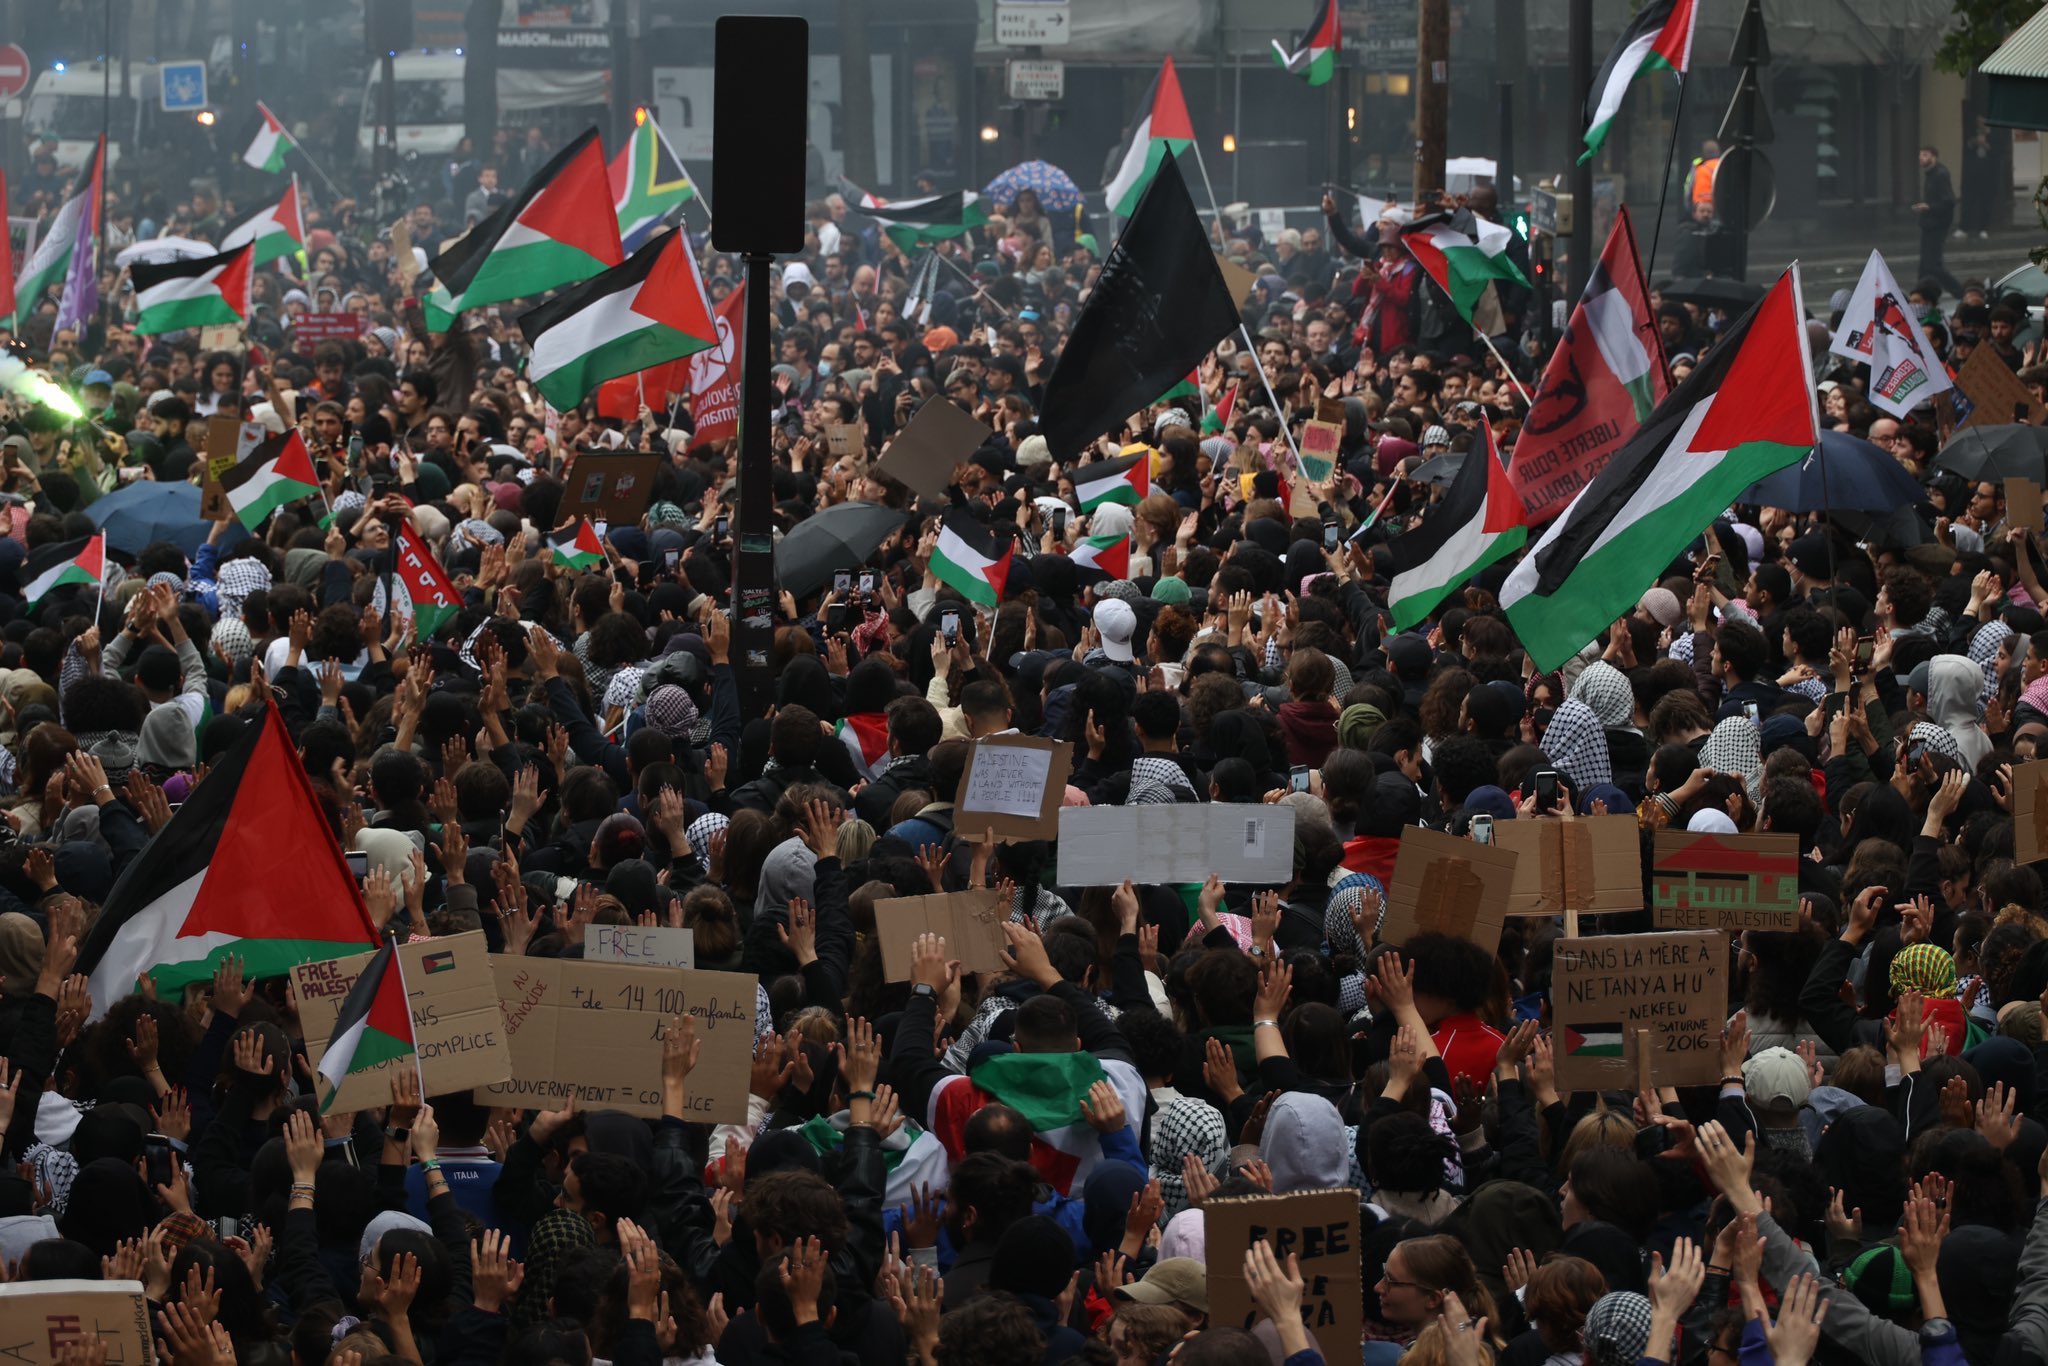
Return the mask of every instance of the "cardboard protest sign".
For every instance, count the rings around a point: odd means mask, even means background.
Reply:
[[[654,477],[660,458],[654,454],[620,453],[605,454],[585,452],[563,476],[565,486],[562,510],[556,521],[564,522],[580,516],[617,525],[636,524],[653,500]]]
[[[970,458],[990,436],[990,429],[949,400],[942,398],[923,402],[907,425],[888,443],[875,471],[927,498],[943,501],[955,467]]]
[[[511,1075],[512,1058],[504,1034],[486,940],[481,930],[398,946],[398,962],[412,1012],[419,1068],[426,1096],[446,1094],[501,1082]],[[367,953],[346,958],[300,964],[291,970],[291,991],[304,1028],[309,1061],[317,1068],[333,1029],[342,1002],[373,955]],[[401,1057],[346,1076],[334,1106],[343,1110],[368,1108],[388,1102],[391,1076],[414,1065]]]
[[[2042,527],[2041,516],[2044,501],[2041,484],[2037,481],[2022,477],[2009,477],[2004,480],[2003,492],[2006,504],[2008,526],[2022,526],[2038,532]]]
[[[1238,307],[1242,308],[1258,282],[1256,273],[1239,265],[1220,254],[1213,254],[1220,274],[1230,295]],[[27,260],[26,255],[19,255],[16,260]]]
[[[54,1366],[64,1348],[97,1340],[105,1345],[106,1366],[151,1366],[155,1363],[149,1306],[143,1284],[133,1280],[54,1279],[0,1284],[0,1353],[19,1366]]]
[[[966,839],[979,839],[984,830],[993,829],[998,836],[1023,840],[1050,840],[1058,837],[1058,817],[1072,763],[1072,743],[1019,735],[991,735],[973,743],[957,801],[953,827]]]
[[[390,233],[391,249],[406,288],[410,291],[414,280],[421,272],[421,264],[415,255],[410,233],[410,219],[402,217],[392,227]]]
[[[2015,845],[2014,860],[2019,863],[2031,863],[2048,857],[2048,761],[2037,761],[2016,766],[2013,770],[2011,795]]]
[[[1987,425],[2004,425],[2019,422],[2037,426],[2048,420],[2048,408],[2041,404],[1989,345],[1979,345],[1956,373],[1955,386],[1969,406],[1967,417],[1960,424],[1963,429]]]
[[[1654,922],[1659,929],[1691,929],[1789,931],[1797,928],[1799,917],[1799,837],[1788,833],[1734,836],[1666,829],[1656,833],[1652,887]]]
[[[1329,397],[1326,393],[1316,397],[1315,420],[1320,423],[1337,426],[1341,439],[1341,430],[1345,424],[1347,415],[1343,397]]]
[[[827,424],[824,430],[827,448],[830,455],[836,458],[861,456],[865,449],[865,434],[863,428],[857,424]]]
[[[1614,1088],[1635,1090],[1643,1078],[1645,1048],[1650,1086],[1711,1085],[1720,1078],[1720,1036],[1728,1013],[1728,938],[1719,931],[1685,931],[1556,940],[1554,952],[1551,996],[1557,1082],[1560,1092]]]
[[[585,927],[584,956],[586,961],[613,962],[652,966],[694,968],[694,929],[687,927],[653,927],[593,924]]]
[[[244,325],[239,322],[205,326],[200,329],[199,347],[202,354],[217,351],[240,352],[244,347]]]
[[[1383,943],[1402,944],[1417,933],[1436,932],[1464,938],[1492,952],[1497,951],[1503,921],[1520,860],[1515,850],[1484,845],[1414,825],[1402,830],[1379,936]],[[1496,823],[1496,834],[1509,823]]]
[[[1319,484],[1331,478],[1338,458],[1342,435],[1342,425],[1317,420],[1304,423],[1299,440],[1301,461],[1304,473],[1311,484]]]
[[[1513,820],[1494,823],[1494,843],[1519,855],[1505,914],[1550,917],[1567,911],[1598,913],[1638,910],[1642,907],[1639,825],[1633,813],[1564,820]]]
[[[1202,882],[1212,873],[1225,882],[1277,887],[1292,879],[1294,864],[1294,807],[1284,804],[1178,803],[1135,806],[1064,808],[1058,812],[1056,881],[1065,887],[1115,886],[1127,879],[1139,884]]]
[[[995,972],[1007,967],[1001,952],[1007,941],[1000,926],[1010,917],[1010,907],[1000,901],[994,888],[982,888],[953,893],[880,900],[875,905],[876,934],[882,946],[885,980],[894,983],[910,980],[913,943],[919,935],[930,933],[945,937],[948,957],[960,959],[964,972]]]
[[[478,1104],[527,1108],[560,1108],[572,1094],[588,1109],[618,1109],[642,1118],[662,1113],[661,1032],[671,1015],[693,1015],[702,1050],[688,1080],[688,1120],[715,1123],[745,1122],[756,1012],[756,977],[747,974],[495,955],[490,959],[511,1060],[510,1080],[475,1090]]]
[[[1255,1242],[1267,1241],[1284,1271],[1290,1253],[1297,1256],[1304,1288],[1300,1305],[1303,1325],[1316,1341],[1327,1362],[1346,1361],[1356,1356],[1363,1324],[1359,1227],[1360,1194],[1356,1189],[1344,1188],[1213,1200],[1203,1204],[1207,1256],[1210,1324],[1251,1329],[1259,1316],[1243,1271],[1244,1256]]]

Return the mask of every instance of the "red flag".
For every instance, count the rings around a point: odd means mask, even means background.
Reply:
[[[1620,211],[1595,270],[1539,383],[1527,421],[1511,452],[1510,474],[1533,528],[1556,516],[1623,446],[1670,389],[1667,365],[1643,276],[1630,220],[1625,208]]]
[[[716,345],[687,358],[692,417],[694,424],[693,446],[734,437],[738,432],[745,286],[743,281],[715,306]]]

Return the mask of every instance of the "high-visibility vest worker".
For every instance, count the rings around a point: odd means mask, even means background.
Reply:
[[[1712,201],[1714,176],[1721,158],[1717,155],[1710,158],[1695,158],[1692,163],[1691,176],[1688,192],[1688,206]]]

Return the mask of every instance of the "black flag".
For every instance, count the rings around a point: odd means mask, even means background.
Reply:
[[[1068,463],[1089,445],[1187,376],[1220,340],[1238,327],[1240,318],[1174,158],[1165,157],[1103,264],[1096,288],[1076,322],[1044,391],[1042,430],[1054,460]]]

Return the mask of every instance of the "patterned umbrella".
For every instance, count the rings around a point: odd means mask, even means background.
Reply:
[[[1042,209],[1049,213],[1067,213],[1081,203],[1082,195],[1071,178],[1061,169],[1041,160],[1034,160],[1017,165],[1000,174],[985,187],[982,195],[1007,212],[1020,190],[1029,189],[1036,193]]]

